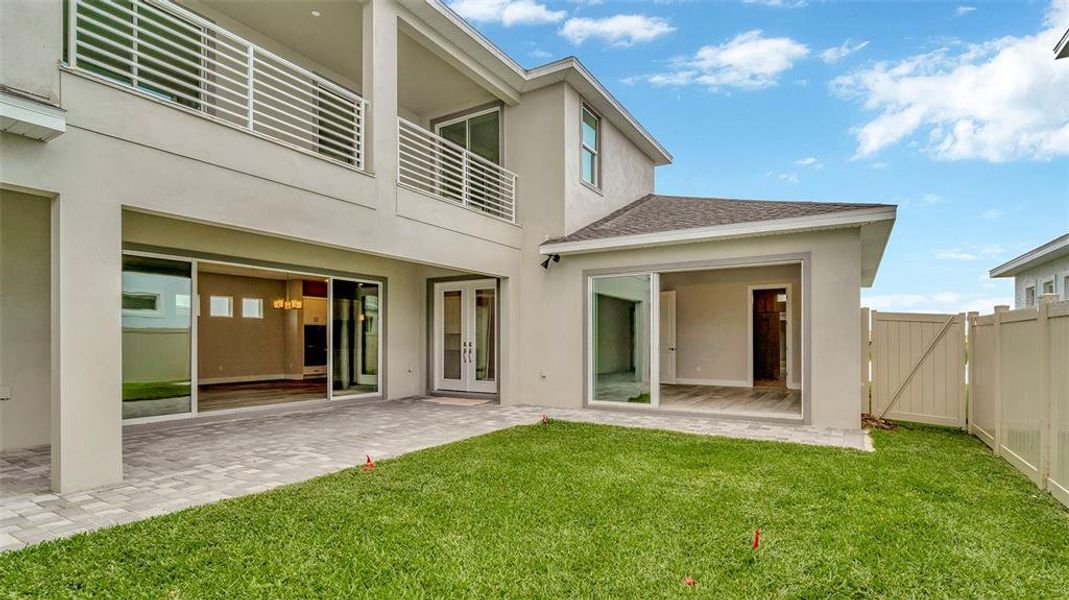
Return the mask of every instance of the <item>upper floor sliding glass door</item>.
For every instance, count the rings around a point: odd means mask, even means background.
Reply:
[[[588,316],[588,403],[625,403],[655,407],[659,405],[659,356],[654,346],[658,339],[658,301],[659,278],[657,273],[637,273],[621,275],[594,276],[589,279]]]

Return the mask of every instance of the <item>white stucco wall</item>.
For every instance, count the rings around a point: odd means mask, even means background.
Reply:
[[[601,189],[595,189],[583,183],[581,176],[581,126],[583,99],[575,89],[565,83],[564,88],[564,196],[565,218],[563,235],[573,232],[654,191],[654,166],[651,160],[606,119],[601,119]]]
[[[50,322],[51,318],[50,289],[50,200],[0,189],[0,385],[11,387],[12,399],[0,403],[0,450],[23,448],[48,443],[50,432]]]

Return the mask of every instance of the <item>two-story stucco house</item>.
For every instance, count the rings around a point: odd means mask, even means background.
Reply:
[[[993,278],[1013,277],[1015,285],[1015,308],[1022,308],[1036,305],[1043,294],[1054,294],[1063,299],[1069,300],[1069,234],[1065,234],[1031,250],[991,270],[989,275]]]
[[[515,404],[668,411],[846,428],[859,427],[859,289],[872,283],[896,215],[894,206],[667,197],[655,194],[655,169],[672,161],[663,146],[574,58],[525,70],[440,3],[432,0],[235,1],[229,0],[8,0],[2,3],[0,133],[0,450],[51,443],[53,488],[70,491],[121,480],[123,427],[154,421],[218,419],[259,410],[432,394],[467,395]]]

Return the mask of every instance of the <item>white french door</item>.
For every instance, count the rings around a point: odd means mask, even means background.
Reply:
[[[497,392],[497,349],[498,309],[496,280],[491,279],[435,283],[434,306],[434,350],[435,390],[492,393]]]

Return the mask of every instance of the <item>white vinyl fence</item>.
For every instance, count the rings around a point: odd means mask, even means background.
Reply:
[[[1069,505],[1069,302],[1056,303],[1047,301],[1034,308],[1005,311],[1000,310],[991,315],[970,314],[970,431],[1040,486],[1048,490],[1064,504]]]
[[[1011,311],[999,306],[993,314],[982,316],[977,313],[943,315],[877,312],[862,308],[862,411],[879,417],[963,427],[1069,507],[1069,301],[1056,302],[1054,295],[1045,295],[1038,306]]]

